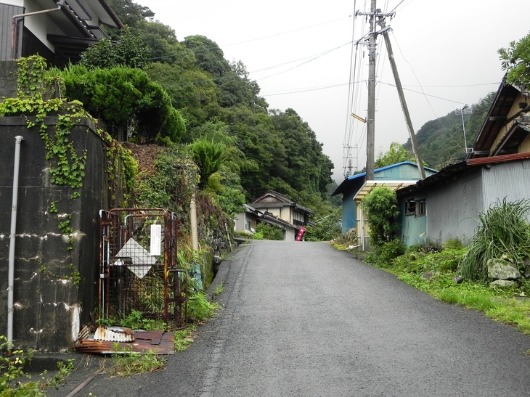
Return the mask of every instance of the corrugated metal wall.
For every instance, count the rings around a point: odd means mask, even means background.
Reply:
[[[11,60],[12,58],[12,17],[15,15],[23,13],[24,9],[25,8],[16,6],[0,3],[0,61]]]
[[[442,243],[453,238],[457,238],[466,243],[473,235],[478,224],[477,220],[478,214],[482,211],[483,203],[483,193],[482,184],[480,176],[480,169],[477,169],[455,180],[448,182],[446,186],[426,192],[427,236],[430,241]]]
[[[452,238],[457,238],[466,243],[473,237],[479,224],[479,215],[504,198],[508,201],[515,201],[530,198],[530,160],[519,161],[474,168],[471,172],[447,183],[447,185],[426,192],[427,204],[427,235],[429,240],[442,243]]]
[[[522,160],[520,161],[492,165],[491,168],[483,167],[482,170],[483,186],[484,210],[487,210],[490,206],[494,204],[499,200],[515,201],[523,199],[530,199],[530,160]]]

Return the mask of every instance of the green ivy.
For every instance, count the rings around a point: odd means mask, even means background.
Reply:
[[[138,172],[138,163],[134,157],[132,152],[110,137],[109,133],[99,130],[97,131],[107,144],[106,153],[107,164],[106,165],[106,173],[108,180],[109,191],[113,196],[111,197],[113,201],[117,198],[114,195],[118,191],[122,191],[122,200],[121,207],[127,207],[132,198],[131,193],[134,189]],[[120,186],[124,188],[120,190]]]
[[[85,173],[86,161],[86,151],[78,154],[70,138],[70,130],[83,118],[91,118],[84,110],[81,103],[76,101],[68,102],[63,99],[53,99],[45,101],[39,98],[6,98],[0,105],[0,116],[23,115],[26,119],[27,129],[38,128],[39,134],[44,144],[46,159],[51,162],[50,174],[52,183],[63,186],[68,186],[73,189],[72,198],[79,198]],[[55,126],[55,133],[49,134],[46,118],[49,114],[58,114]]]
[[[42,99],[44,94],[50,96],[60,95],[60,92],[64,91],[64,82],[58,73],[50,73],[47,69],[47,65],[45,59],[37,54],[32,56],[21,58],[17,60],[17,96],[20,98],[28,98]]]

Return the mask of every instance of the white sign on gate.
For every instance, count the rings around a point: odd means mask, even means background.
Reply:
[[[139,278],[143,278],[147,273],[150,270],[151,266],[155,264],[156,258],[153,256],[143,247],[136,241],[132,238],[130,238],[115,256],[119,260],[119,258],[130,258],[132,262],[132,266],[127,267]]]
[[[160,224],[152,224],[150,227],[150,255],[154,256],[158,256],[161,255],[161,235],[162,229]]]

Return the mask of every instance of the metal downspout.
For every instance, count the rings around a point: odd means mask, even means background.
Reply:
[[[20,154],[20,147],[23,136],[15,136],[15,143],[14,170],[13,181],[12,204],[10,236],[9,253],[8,285],[8,303],[7,340],[9,348],[13,346],[13,323],[14,301],[14,277],[15,255],[16,219],[17,221],[18,190],[19,178]]]

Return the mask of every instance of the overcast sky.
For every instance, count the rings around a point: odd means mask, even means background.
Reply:
[[[355,11],[369,11],[371,1],[338,0],[322,1],[292,0],[269,0],[265,2],[251,2],[247,0],[209,0],[193,1],[135,0],[140,4],[147,6],[156,14],[155,19],[173,28],[179,40],[197,34],[205,36],[217,43],[229,61],[241,61],[246,65],[250,79],[258,82],[262,95],[272,108],[283,110],[293,108],[315,133],[335,166],[334,179],[340,182],[344,177],[344,145],[352,146],[352,165],[362,170],[366,161],[366,126],[351,117],[352,112],[364,118],[367,110],[366,85],[368,74],[368,55],[362,38],[369,26],[364,16],[355,16]],[[390,36],[396,61],[415,131],[428,121],[477,102],[498,87],[503,75],[497,51],[530,33],[530,0],[377,0],[377,7],[386,13],[395,10],[395,17],[386,19],[386,25],[391,27]],[[406,143],[408,134],[384,44],[379,34],[378,43],[375,137],[376,156],[388,150],[391,142]]]

